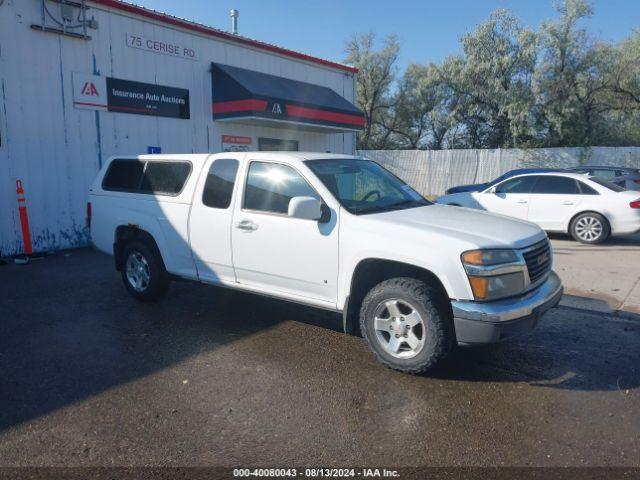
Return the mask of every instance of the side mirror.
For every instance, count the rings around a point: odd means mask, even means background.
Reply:
[[[492,186],[488,192],[489,193],[493,194],[497,194],[498,192],[496,187],[494,186],[493,188]]]
[[[321,201],[315,198],[307,196],[300,196],[298,197],[294,197],[290,200],[288,208],[288,216],[294,218],[313,220],[317,221],[323,219],[323,210]]]

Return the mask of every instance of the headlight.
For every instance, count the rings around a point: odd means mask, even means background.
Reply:
[[[502,298],[510,296],[516,295],[524,290],[524,276],[523,272],[516,272],[507,274],[492,276],[469,276],[470,283],[476,300],[489,300]]]
[[[514,262],[518,262],[518,257],[514,250],[504,249],[497,249],[493,250],[476,250],[468,251],[462,254],[462,260],[464,264],[477,265],[483,265],[487,266]]]
[[[474,296],[476,300],[493,300],[520,294],[525,288],[525,264],[518,256],[514,250],[502,249],[492,250],[475,250],[462,253],[461,259],[467,273]]]

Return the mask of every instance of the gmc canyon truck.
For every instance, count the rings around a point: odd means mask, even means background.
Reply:
[[[265,295],[342,313],[344,331],[362,335],[378,360],[389,367],[408,373],[422,373],[439,363],[455,345],[489,344],[531,330],[544,312],[558,304],[563,288],[552,268],[552,252],[546,234],[534,224],[489,213],[431,203],[404,182],[373,161],[344,155],[286,152],[241,152],[216,154],[150,155],[111,158],[103,167],[90,190],[88,208],[93,242],[98,249],[113,255],[127,291],[139,301],[157,301],[166,293],[172,279],[179,278]]]

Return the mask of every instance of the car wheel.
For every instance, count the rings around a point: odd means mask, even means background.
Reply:
[[[389,367],[407,373],[420,374],[434,367],[448,355],[455,341],[455,333],[450,310],[445,302],[430,285],[416,279],[402,277],[384,281],[370,290],[363,301],[360,312],[360,325],[361,331],[369,347],[379,361]]]
[[[572,221],[570,228],[570,233],[574,239],[582,243],[589,244],[595,244],[600,243],[606,240],[610,234],[610,226],[605,217],[597,213],[591,212],[587,212],[579,215]]]
[[[122,271],[122,278],[127,291],[135,298],[142,301],[157,301],[161,299],[167,291],[170,284],[170,277],[165,268],[161,257],[157,249],[150,246],[146,243],[141,241],[136,240],[127,244],[123,251],[123,255],[124,261]]]

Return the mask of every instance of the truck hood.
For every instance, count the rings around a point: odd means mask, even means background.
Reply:
[[[479,248],[503,247],[512,248],[524,248],[546,238],[544,231],[536,225],[530,222],[488,212],[452,206],[434,204],[427,206],[393,211],[370,215],[371,220],[383,222],[389,226],[407,227],[426,233],[432,232],[474,244]]]

